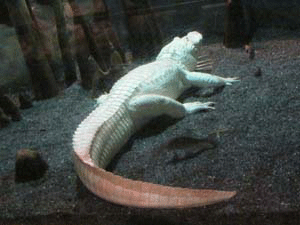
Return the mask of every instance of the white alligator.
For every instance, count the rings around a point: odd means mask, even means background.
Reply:
[[[212,102],[203,103],[199,102],[181,103],[175,100],[181,95],[183,91],[193,86],[202,87],[215,87],[229,85],[240,80],[236,78],[225,78],[195,71],[202,35],[194,30],[181,38],[177,37],[162,49],[155,61],[135,68],[115,83],[110,92],[98,98],[99,105],[90,114],[78,127],[73,136],[73,155],[75,168],[84,185],[92,192],[98,196],[108,201],[127,206],[155,208],[175,208],[204,206],[226,200],[234,196],[236,192],[204,189],[196,189],[166,186],[128,179],[114,174],[105,170],[105,168],[120,149],[136,131],[147,123],[152,118],[165,114],[175,118],[182,118],[187,115],[205,109],[213,109]]]

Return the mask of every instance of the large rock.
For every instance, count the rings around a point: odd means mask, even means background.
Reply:
[[[24,182],[41,178],[44,175],[48,168],[48,164],[43,160],[41,156],[36,150],[30,149],[22,149],[17,152],[16,156],[16,160],[15,171],[16,169],[15,180],[18,182]]]

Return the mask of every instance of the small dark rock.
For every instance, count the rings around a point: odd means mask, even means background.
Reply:
[[[36,180],[40,178],[44,175],[48,168],[48,163],[43,160],[41,156],[36,150],[28,149],[22,149],[17,152],[16,156],[16,160],[15,171],[16,169],[15,180],[17,182],[25,182],[33,180]]]
[[[257,68],[257,69],[254,74],[255,77],[259,77],[263,75],[262,74],[261,68]]]
[[[252,60],[254,59],[255,55],[255,51],[253,47],[249,45],[245,45],[244,48],[245,48],[245,52],[249,55],[249,59]]]

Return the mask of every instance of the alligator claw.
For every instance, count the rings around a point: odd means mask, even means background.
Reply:
[[[230,78],[223,78],[224,81],[226,85],[232,85],[232,83],[236,82],[240,82],[239,78],[237,77],[234,77]]]
[[[209,109],[213,109],[214,111],[215,107],[213,106],[217,103],[214,102],[207,102],[202,104],[205,105],[206,108]]]

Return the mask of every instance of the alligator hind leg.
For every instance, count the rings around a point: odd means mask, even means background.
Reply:
[[[145,95],[134,97],[129,103],[129,109],[133,118],[136,119],[144,119],[151,118],[165,114],[170,116],[174,118],[181,118],[188,114],[207,109],[215,109],[211,106],[215,103],[210,102],[204,103],[199,102],[185,103],[183,104],[171,98],[164,96],[152,94],[147,94],[149,95]]]

